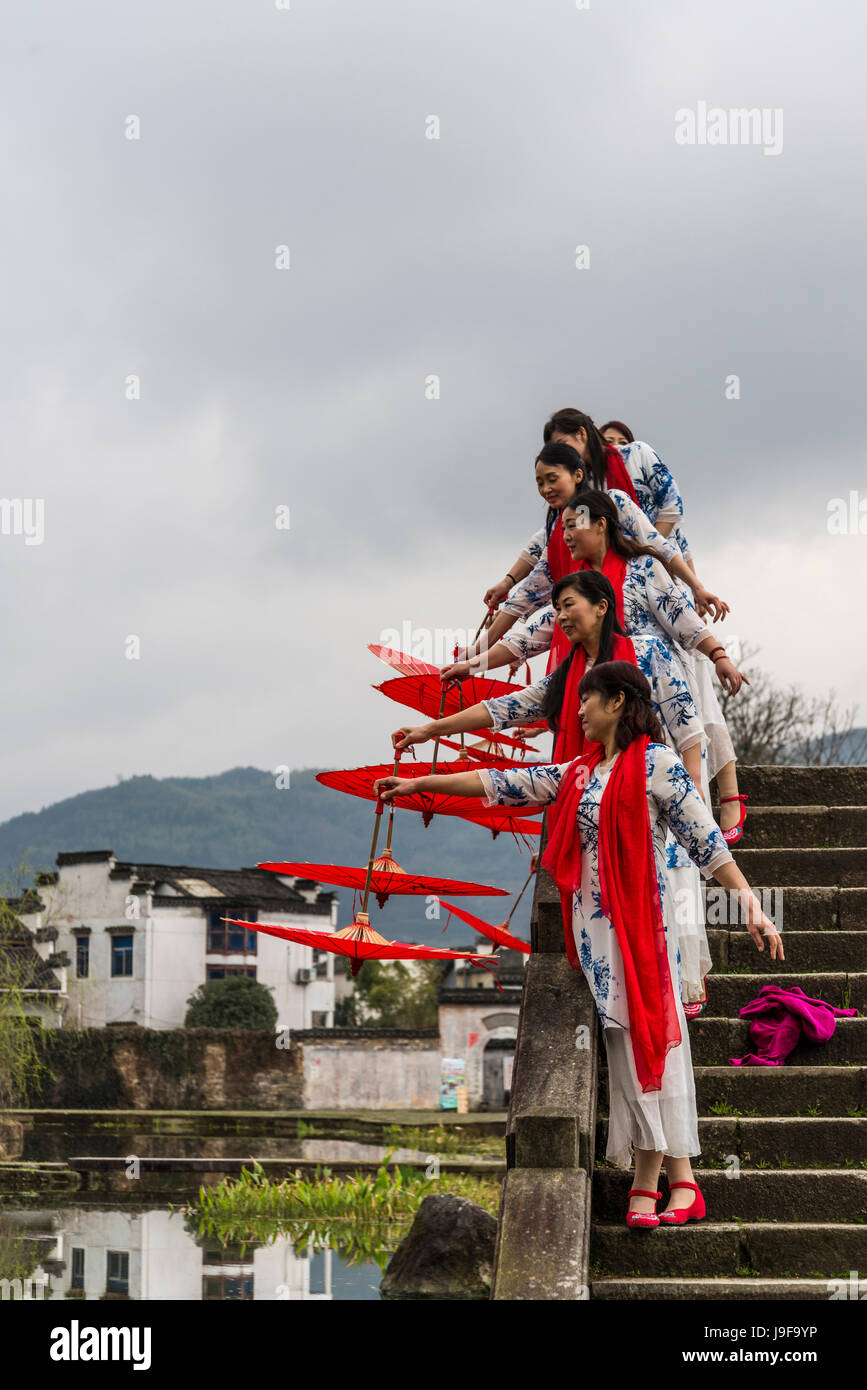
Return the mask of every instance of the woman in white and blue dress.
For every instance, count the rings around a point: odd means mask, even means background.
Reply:
[[[705,877],[742,896],[748,929],[760,952],[768,936],[771,959],[784,959],[781,938],[735,865],[721,833],[677,754],[664,744],[645,678],[630,664],[619,662],[594,665],[581,679],[580,716],[586,741],[598,745],[592,774],[582,779],[567,776],[586,760],[505,770],[490,769],[411,780],[413,788],[483,798],[486,805],[540,806],[577,796],[573,834],[580,850],[580,884],[577,875],[571,901],[571,927],[575,950],[602,1023],[609,1073],[609,1119],[606,1157],[618,1167],[630,1168],[634,1149],[635,1185],[630,1195],[628,1225],[656,1225],[656,1186],[663,1161],[671,1190],[669,1205],[661,1217],[667,1224],[704,1216],[704,1205],[694,1181],[690,1159],[701,1153],[688,1031],[680,995],[680,964],[665,846],[669,829]],[[626,976],[617,930],[603,911],[598,846],[603,796],[615,765],[637,737],[643,739],[645,796],[655,870],[656,904],[664,926],[669,977],[679,1036],[669,1045],[656,1089],[645,1089],[636,1066],[636,1037],[630,1031]],[[404,779],[386,776],[374,788],[386,802],[405,789]],[[617,879],[628,885],[631,875],[623,874],[624,863],[612,866]]]
[[[612,420],[598,428],[605,442],[618,449],[632,480],[638,504],[661,534],[672,539],[679,547],[685,563],[695,572],[695,565],[683,527],[684,509],[682,495],[675,479],[656,451],[644,441],[636,440],[632,431],[621,421]]]
[[[577,692],[572,690],[571,667],[578,648],[583,649],[582,672],[613,657],[615,637],[623,636],[617,619],[615,593],[608,577],[592,569],[571,573],[557,582],[552,595],[557,624],[571,643],[571,654],[552,673],[525,687],[516,686],[514,692],[470,706],[454,714],[419,725],[402,726],[391,735],[396,751],[421,742],[489,727],[499,731],[544,719],[557,737],[552,757],[558,762],[570,759],[583,747],[583,738],[568,739],[568,733],[580,734]],[[706,736],[691,695],[686,675],[675,649],[648,632],[635,635],[625,646],[633,653],[622,658],[633,660],[649,682],[652,703],[667,742],[680,755],[693,781],[704,788],[704,797],[709,798],[706,765]],[[678,942],[682,967],[681,998],[690,1016],[699,1013],[706,996],[705,979],[712,968],[699,872],[672,834],[668,835],[666,853],[675,895]]]
[[[526,618],[539,607],[549,603],[552,585],[560,575],[553,574],[549,566],[548,545],[560,512],[577,488],[606,486],[597,479],[602,466],[595,458],[594,447],[603,442],[594,440],[582,453],[570,444],[558,441],[546,442],[535,461],[536,488],[548,507],[545,526],[535,533],[503,579],[490,587],[483,596],[486,607],[499,609],[480,642],[466,652],[466,656],[491,645],[519,618]],[[622,489],[609,486],[606,491],[616,505],[622,531],[638,543],[646,545],[667,560],[675,577],[693,590],[698,610],[711,612],[715,618],[725,616],[729,607],[705,587],[682,558],[679,547],[652,523],[643,508]]]
[[[712,661],[721,684],[733,695],[747,679],[739,672],[700,617],[680,584],[676,583],[671,562],[635,553],[635,541],[622,528],[620,511],[611,495],[591,489],[580,489],[561,510],[563,537],[575,565],[602,568],[611,549],[628,558],[621,588],[624,629],[630,637],[649,632],[677,651],[688,676],[690,689],[708,738],[707,778],[716,778],[721,798],[738,799],[735,755],[719,702],[707,675]],[[555,615],[550,603],[551,583],[542,561],[524,585],[520,604],[527,616],[517,624],[510,613],[494,621],[500,636],[484,654],[448,665],[443,672],[444,678],[461,677],[479,667],[492,670],[503,664],[515,664],[550,648],[555,626]],[[740,838],[741,831],[727,824],[723,832],[730,843]],[[718,760],[722,756],[728,761],[721,767]]]
[[[695,566],[682,528],[683,500],[675,479],[651,445],[635,439],[621,422],[609,422],[600,432],[588,414],[568,407],[554,413],[542,430],[546,447],[575,448],[586,467],[582,487],[605,489],[603,466],[606,450],[617,449],[631,482],[637,503],[631,503],[622,491],[607,490],[617,505],[621,527],[629,537],[648,543],[642,528],[621,504],[621,498],[646,517],[653,529],[652,547],[667,559],[675,578],[683,587],[684,598],[694,603],[698,617],[710,613],[713,620],[724,619],[729,607],[706,589],[695,576]],[[710,663],[699,651],[693,658],[694,680],[700,689],[707,736],[710,777],[716,780],[720,801],[720,822],[729,843],[735,843],[742,837],[746,797],[739,794],[734,750],[714,688]],[[489,606],[500,604],[500,610],[477,650],[493,644],[516,619],[527,619],[539,606],[549,603],[552,580],[548,565],[544,531],[536,532],[505,578],[486,592],[485,599]]]

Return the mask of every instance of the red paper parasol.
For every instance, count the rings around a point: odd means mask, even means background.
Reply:
[[[351,972],[353,976],[357,975],[365,959],[464,959],[492,971],[491,962],[477,953],[464,953],[400,942],[389,942],[370,926],[367,910],[376,855],[376,849],[384,803],[377,797],[373,833],[362,906],[351,925],[336,932],[322,932],[315,929],[295,928],[277,925],[247,923],[247,927],[288,940],[312,946],[349,957],[352,961]],[[228,923],[237,924],[237,919],[224,918]],[[502,991],[502,987],[494,975],[498,989]]]
[[[370,926],[366,912],[360,911],[352,924],[336,932],[330,932],[251,922],[237,923],[235,919],[225,918],[221,920],[281,938],[350,958],[352,962],[351,973],[356,976],[366,959],[394,960],[433,959],[467,960],[493,972],[490,957],[486,956],[406,943],[388,941]],[[502,986],[494,974],[495,983],[502,992]]]
[[[441,905],[469,925],[477,929],[479,933],[492,941],[498,946],[505,946],[529,954],[531,950],[530,943],[514,936],[507,928],[505,924],[497,925],[490,924],[474,915],[441,900]]]
[[[423,895],[448,893],[455,896],[506,896],[507,890],[476,883],[406,872],[397,862],[389,846],[373,863],[370,887],[382,908],[390,895]],[[262,862],[257,867],[272,872],[355,889],[364,889],[368,868],[328,864],[281,862]]]
[[[514,694],[519,687],[506,682],[483,677],[468,677],[460,682],[450,683],[444,687],[439,675],[424,674],[393,678],[373,687],[394,700],[433,719],[457,713],[485,700]],[[545,728],[544,720],[527,723],[527,728]],[[471,733],[485,733],[490,726],[486,726]]]
[[[505,946],[528,954],[532,951],[529,943],[513,935],[509,929],[512,918],[534,873],[532,868],[517,896],[508,916],[502,924],[493,925],[476,916],[445,902],[440,902],[449,912],[475,928],[483,935],[494,942],[496,946]],[[443,930],[448,926],[448,920]]]
[[[530,743],[511,739],[504,739],[499,735],[492,735],[475,743],[460,743],[444,737],[440,737],[440,744],[487,766],[505,769],[526,767],[539,759],[531,759],[529,765],[525,756],[525,752],[536,751]],[[521,753],[520,757],[508,751],[514,747]]]
[[[440,668],[435,665],[405,654],[394,649],[375,644],[369,644],[367,649],[392,668],[399,671],[403,675],[433,675],[439,677]]]
[[[457,751],[467,758],[487,766],[502,769],[519,768],[526,765],[523,760],[519,760],[501,753],[487,740],[477,744],[461,743],[442,737],[440,741],[441,746]]]
[[[541,813],[545,808],[497,806],[485,807],[475,811],[468,809],[468,798],[444,793],[410,792],[394,798],[389,802],[397,807],[420,812],[427,827],[434,814],[455,815],[490,829],[494,838],[503,830],[514,834],[537,835],[540,830],[539,823],[526,817]],[[315,779],[325,786],[370,800],[378,801],[373,785],[377,780],[394,775],[394,765],[386,764],[318,773]],[[437,764],[413,761],[408,765],[401,765],[400,775],[405,778],[426,776],[433,773],[445,775],[479,770],[481,763],[467,759]]]

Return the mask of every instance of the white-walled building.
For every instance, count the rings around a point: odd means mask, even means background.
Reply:
[[[183,1027],[189,997],[206,980],[244,973],[272,990],[278,1013],[278,1028],[303,1029],[334,1024],[334,956],[266,934],[226,924],[223,917],[332,931],[337,925],[337,895],[308,880],[298,880],[256,868],[233,870],[119,861],[110,849],[57,854],[57,873],[40,875],[32,911],[18,910],[44,960],[67,958],[65,1026],[97,1027],[114,1022],[134,1022],[151,1029]]]

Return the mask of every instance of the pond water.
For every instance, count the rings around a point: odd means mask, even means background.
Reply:
[[[137,1208],[49,1203],[44,1206],[0,1207],[0,1298],[29,1297],[53,1300],[121,1298],[144,1301],[167,1300],[187,1301],[378,1300],[381,1277],[389,1256],[408,1228],[392,1228],[392,1247],[377,1249],[377,1259],[349,1255],[334,1232],[334,1225],[309,1223],[305,1241],[296,1243],[271,1223],[261,1222],[255,1227],[260,1239],[246,1246],[222,1244],[216,1237],[201,1234],[191,1218],[157,1204]]]
[[[324,1163],[337,1160],[378,1162],[386,1155],[387,1147],[383,1145],[327,1138],[293,1139],[270,1135],[221,1135],[217,1136],[117,1133],[106,1130],[90,1129],[85,1132],[30,1129],[24,1133],[22,1153],[16,1157],[25,1162],[66,1162],[72,1157],[125,1157],[132,1154],[142,1157],[216,1158],[220,1157],[245,1159],[249,1157],[283,1159],[302,1158]],[[393,1161],[425,1164],[429,1155],[420,1149],[393,1148]]]

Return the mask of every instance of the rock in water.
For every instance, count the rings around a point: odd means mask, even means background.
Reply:
[[[419,1208],[409,1232],[390,1260],[381,1283],[381,1296],[385,1299],[469,1299],[486,1300],[490,1298],[497,1223],[491,1215],[468,1199],[445,1194],[426,1197]]]

